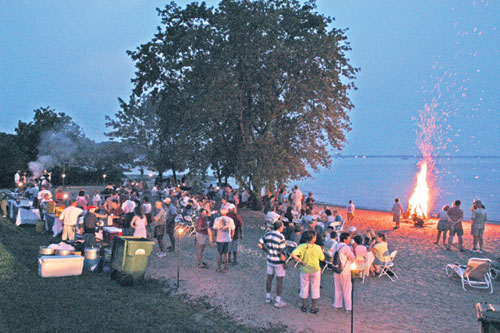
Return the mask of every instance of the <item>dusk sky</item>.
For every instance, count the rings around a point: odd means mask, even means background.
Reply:
[[[441,144],[449,140],[446,152],[457,155],[500,155],[500,1],[465,0],[461,1],[441,0],[401,1],[321,0],[317,2],[319,12],[335,18],[334,27],[349,28],[347,35],[353,49],[349,55],[352,65],[362,68],[355,83],[359,89],[351,95],[356,108],[351,114],[353,130],[349,134],[344,154],[416,154],[415,133],[419,110],[434,99],[436,103],[434,110],[441,130]],[[105,140],[104,115],[114,115],[118,109],[118,96],[127,100],[132,88],[130,81],[134,74],[134,64],[125,52],[151,39],[160,20],[154,8],[164,6],[166,2],[149,0],[123,1],[4,1],[0,2],[0,131],[12,133],[19,120],[30,121],[35,108],[48,106],[72,116],[90,138],[98,141]],[[216,5],[218,1],[208,1],[208,5]],[[176,1],[182,5],[192,1]]]

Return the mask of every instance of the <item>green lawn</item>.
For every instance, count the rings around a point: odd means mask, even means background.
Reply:
[[[123,287],[111,279],[108,274],[88,273],[78,277],[56,278],[42,278],[38,276],[37,256],[39,246],[49,244],[50,234],[37,234],[33,226],[17,227],[9,220],[0,218],[0,332],[83,332],[116,331],[127,332],[131,331],[144,332],[255,332],[256,330],[237,324],[234,320],[202,301],[187,301],[183,296],[167,296],[162,290],[162,285],[159,281],[147,280],[136,284],[132,287]]]

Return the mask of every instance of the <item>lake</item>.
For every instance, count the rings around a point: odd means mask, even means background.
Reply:
[[[335,158],[330,169],[324,169],[317,173],[313,174],[311,178],[296,182],[304,193],[312,191],[316,200],[333,204],[344,206],[352,199],[357,207],[385,211],[390,211],[396,197],[400,198],[401,202],[406,210],[408,201],[412,193],[415,183],[419,159],[414,157],[343,157]],[[436,215],[443,205],[452,203],[456,199],[461,200],[466,220],[470,218],[470,209],[474,198],[479,198],[486,207],[489,220],[500,221],[500,158],[454,158],[442,157],[436,159],[436,164],[432,178],[433,182],[431,194],[431,214]]]

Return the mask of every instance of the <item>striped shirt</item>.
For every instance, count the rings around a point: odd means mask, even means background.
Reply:
[[[275,264],[273,265],[283,264],[283,260],[281,258],[281,254],[285,249],[286,245],[285,244],[285,237],[278,231],[270,231],[263,236],[258,242],[263,245],[267,250],[267,260],[269,264]]]

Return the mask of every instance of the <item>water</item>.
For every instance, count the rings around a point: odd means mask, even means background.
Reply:
[[[297,183],[304,193],[312,191],[316,200],[344,206],[352,199],[357,207],[385,211],[390,211],[396,197],[400,198],[401,202],[406,210],[409,197],[413,191],[418,170],[418,158],[402,158],[398,157],[382,158],[373,157],[357,158],[335,158],[331,168],[322,170],[311,178]],[[434,182],[431,193],[431,214],[436,215],[443,205],[452,203],[456,199],[461,200],[466,220],[470,218],[470,209],[474,198],[479,198],[486,207],[489,220],[500,221],[500,158],[437,158],[434,173]]]

